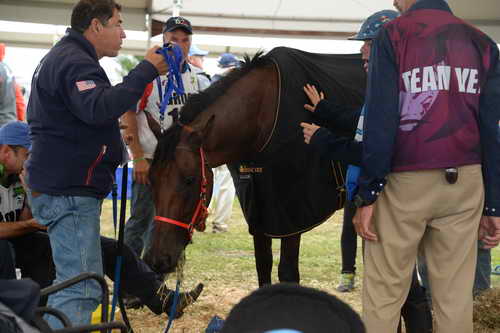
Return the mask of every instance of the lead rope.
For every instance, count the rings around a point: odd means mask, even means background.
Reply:
[[[182,49],[177,45],[172,46],[168,44],[158,51],[164,58],[169,67],[167,75],[167,83],[163,95],[162,94],[162,85],[160,77],[156,78],[160,99],[160,128],[163,133],[164,130],[164,125],[165,111],[169,103],[171,97],[174,91],[179,95],[184,94],[184,88],[180,69],[183,58]],[[166,327],[163,333],[167,333],[170,329],[174,321],[180,292],[180,281],[178,278],[176,285],[173,302],[169,314],[169,319]],[[173,55],[169,54],[173,51]]]
[[[156,52],[164,56],[164,58],[169,67],[167,74],[167,84],[162,95],[162,83],[160,77],[156,77],[156,81],[159,93],[160,103],[160,126],[162,133],[164,130],[163,122],[165,117],[165,111],[168,105],[174,90],[179,95],[184,94],[184,88],[180,69],[183,59],[182,49],[177,45],[172,45],[167,43],[163,47]]]
[[[114,283],[112,304],[111,317],[111,321],[114,320],[116,309],[116,304],[118,303],[122,314],[122,318],[127,327],[128,333],[134,333],[128,318],[121,294],[121,275],[123,263],[124,233],[124,228],[126,212],[127,196],[128,172],[128,164],[124,163],[122,170],[122,174],[120,218],[118,231],[117,252],[115,267]],[[113,188],[113,215],[115,227],[115,233],[116,235],[117,200],[116,185]]]

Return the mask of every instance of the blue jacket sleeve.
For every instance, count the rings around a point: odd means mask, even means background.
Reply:
[[[128,110],[132,109],[141,97],[148,83],[159,75],[156,69],[149,61],[141,61],[123,80],[123,82],[115,86],[111,86],[102,69],[91,62],[87,63],[76,63],[68,65],[64,74],[60,76],[65,78],[64,86],[60,87],[67,92],[62,94],[65,99],[65,103],[73,114],[86,124],[94,126],[101,126],[116,122],[119,117]]]
[[[385,178],[391,169],[392,160],[396,137],[400,119],[399,110],[399,104],[398,69],[394,52],[389,36],[383,27],[377,38],[373,41],[370,59],[366,105],[366,112],[364,124],[362,169],[359,181],[359,194],[366,202],[374,202],[386,183]]]
[[[317,105],[315,110],[313,114],[315,118],[319,119],[321,124],[325,125],[331,128],[354,133],[361,112],[361,108],[342,105],[330,100],[322,99]]]
[[[357,142],[349,138],[336,136],[326,128],[319,128],[314,134],[311,139],[310,144],[319,151],[322,156],[329,159],[359,166],[361,164],[362,150],[362,142]]]
[[[480,104],[479,121],[482,151],[482,162],[485,191],[485,202],[484,215],[500,217],[500,64],[498,48],[494,44],[492,54],[492,66],[480,99]]]

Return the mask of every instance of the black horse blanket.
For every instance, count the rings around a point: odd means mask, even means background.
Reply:
[[[271,237],[284,237],[306,231],[326,221],[335,211],[343,206],[345,196],[343,191],[345,167],[337,162],[324,159],[313,149],[304,143],[300,122],[313,122],[313,115],[302,106],[310,101],[302,90],[306,83],[313,84],[329,98],[335,98],[339,103],[356,107],[363,103],[366,79],[361,60],[360,55],[337,55],[315,54],[289,48],[281,47],[272,50],[266,55],[275,65],[279,75],[280,89],[279,105],[275,120],[275,128],[266,147],[254,160],[233,164],[229,166],[244,215],[248,224],[250,234],[263,233]],[[350,136],[354,134],[337,128],[335,133]],[[335,124],[330,124],[333,129]]]

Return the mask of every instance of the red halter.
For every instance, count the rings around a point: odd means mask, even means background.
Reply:
[[[201,166],[201,174],[202,178],[201,180],[200,199],[197,205],[193,216],[189,224],[187,223],[164,217],[160,216],[155,216],[154,220],[160,222],[164,222],[178,226],[182,228],[187,229],[188,233],[189,240],[191,241],[195,226],[202,230],[206,229],[205,228],[205,222],[208,215],[207,198],[206,199],[208,181],[207,180],[205,170],[205,155],[202,147],[200,147],[199,152],[200,152]]]

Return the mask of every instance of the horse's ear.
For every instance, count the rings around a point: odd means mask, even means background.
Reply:
[[[213,128],[213,124],[215,119],[215,115],[212,115],[207,122],[204,127],[200,130],[192,131],[189,135],[188,140],[192,145],[196,146],[200,146],[204,141],[209,134],[212,128]]]
[[[145,111],[142,111],[145,113],[147,120],[148,125],[151,130],[156,137],[158,140],[161,134],[161,128],[159,124],[158,123],[149,112]]]

